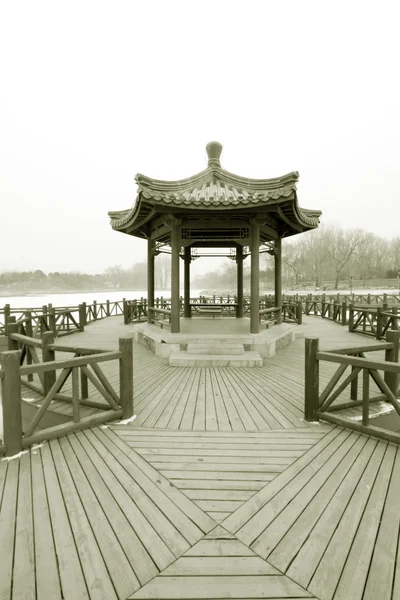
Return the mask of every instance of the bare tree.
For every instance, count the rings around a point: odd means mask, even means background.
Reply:
[[[343,274],[345,269],[354,257],[365,248],[367,241],[364,230],[358,229],[345,230],[337,225],[331,225],[326,231],[325,242],[326,252],[331,262],[334,271],[335,285],[335,289],[338,289],[339,280]]]
[[[323,225],[302,235],[299,244],[301,245],[304,259],[304,268],[308,277],[313,280],[316,288],[320,287],[324,278],[326,278],[328,273],[329,263],[326,247],[326,227]]]
[[[282,250],[282,263],[286,271],[288,278],[293,279],[295,286],[299,285],[301,278],[305,271],[305,251],[304,244],[301,243],[301,239],[296,239],[296,241],[284,244]]]

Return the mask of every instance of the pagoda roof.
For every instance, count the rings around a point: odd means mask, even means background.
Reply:
[[[113,229],[144,237],[142,227],[149,220],[162,213],[168,212],[189,215],[194,213],[201,214],[228,211],[236,213],[261,213],[274,210],[296,224],[296,229],[284,234],[289,235],[317,227],[321,211],[303,209],[298,206],[296,185],[300,174],[296,171],[277,178],[261,179],[246,178],[227,171],[221,167],[219,159],[223,147],[217,142],[210,142],[207,146],[209,161],[206,169],[193,176],[179,180],[169,181],[154,179],[138,173],[135,179],[139,187],[135,205],[129,210],[109,212]]]

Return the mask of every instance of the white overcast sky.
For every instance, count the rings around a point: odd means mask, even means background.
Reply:
[[[130,266],[146,256],[146,243],[111,230],[107,212],[132,207],[136,193],[134,177],[137,171],[153,178],[174,179],[187,177],[206,167],[205,144],[214,139],[223,143],[222,167],[237,174],[257,178],[276,177],[297,169],[301,173],[297,191],[301,207],[322,209],[324,222],[338,221],[347,227],[360,227],[384,237],[399,235],[400,211],[399,177],[400,159],[400,11],[398,2],[252,1],[84,1],[2,1],[0,9],[0,269],[99,272],[112,265]]]

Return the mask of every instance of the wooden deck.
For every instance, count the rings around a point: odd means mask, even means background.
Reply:
[[[298,340],[271,359],[266,367],[249,369],[174,368],[141,347],[134,344],[135,420],[130,425],[112,424],[73,434],[29,450],[20,457],[0,461],[0,599],[106,599],[149,598],[160,599],[283,598],[396,600],[400,595],[398,564],[400,517],[397,504],[400,487],[400,458],[398,446],[328,424],[310,424],[303,421],[304,340]],[[115,317],[89,326],[85,332],[62,340],[65,344],[114,349],[119,338],[132,330]],[[301,329],[308,334],[320,335],[322,348],[368,344],[370,339],[349,333],[336,324],[309,317]],[[116,367],[110,364],[103,368],[117,388]],[[323,365],[321,380],[327,380],[335,367]],[[70,406],[55,402],[52,410],[68,412]],[[351,418],[360,414],[357,408],[346,411]],[[35,393],[24,390],[28,398]]]
[[[167,360],[158,357],[141,345],[134,343],[134,409],[136,416],[135,426],[140,426],[174,430],[219,431],[260,431],[309,427],[304,420],[304,339],[300,338],[270,359],[267,366],[260,368],[236,368],[232,367],[216,368],[170,367]],[[102,348],[112,350],[118,348],[118,336],[133,335],[133,326],[124,326],[121,317],[113,317],[90,325],[84,332],[62,338],[63,345]],[[304,317],[304,325],[298,328],[300,335],[315,335],[319,337],[321,350],[343,347],[366,346],[372,341],[368,337],[349,332],[338,324],[315,317]],[[117,391],[119,387],[117,362],[103,364],[102,369]],[[321,385],[327,384],[337,367],[334,363],[322,363],[320,369]],[[72,415],[72,406],[62,402],[52,402],[51,410],[65,416]],[[337,413],[350,419],[360,419],[362,411],[360,406]],[[24,396],[35,405],[40,405],[41,397],[26,388]],[[90,383],[90,398],[103,403],[102,398]],[[335,402],[349,401],[349,387],[338,398]],[[372,416],[381,410],[381,404],[371,404],[370,411]],[[97,410],[82,406],[82,416],[88,416]],[[380,393],[372,383],[371,393]],[[67,382],[64,390],[69,391],[71,383]]]

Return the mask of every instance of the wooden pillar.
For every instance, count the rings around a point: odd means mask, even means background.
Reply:
[[[184,247],[184,317],[189,318],[191,317],[190,296],[190,272],[191,254],[191,250],[190,246]]]
[[[176,219],[171,219],[171,333],[180,333],[180,294],[179,285],[180,281],[179,272],[180,232],[180,222]]]
[[[237,318],[243,318],[243,246],[238,246],[236,250],[237,275],[237,310],[236,314]]]
[[[147,296],[148,300],[147,307],[154,307],[154,287],[155,259],[155,255],[154,251],[153,242],[149,237],[146,243],[148,243],[147,248]],[[147,309],[147,322],[150,323],[152,322],[152,311]]]
[[[278,238],[275,242],[274,266],[275,286],[275,306],[282,309],[282,253],[281,238]],[[277,322],[278,324],[282,322],[282,315],[279,311]]]
[[[250,304],[251,302],[250,311],[250,333],[259,334],[259,251],[260,229],[260,225],[255,218],[251,221],[250,238],[251,266],[251,288],[250,295],[251,293]]]

